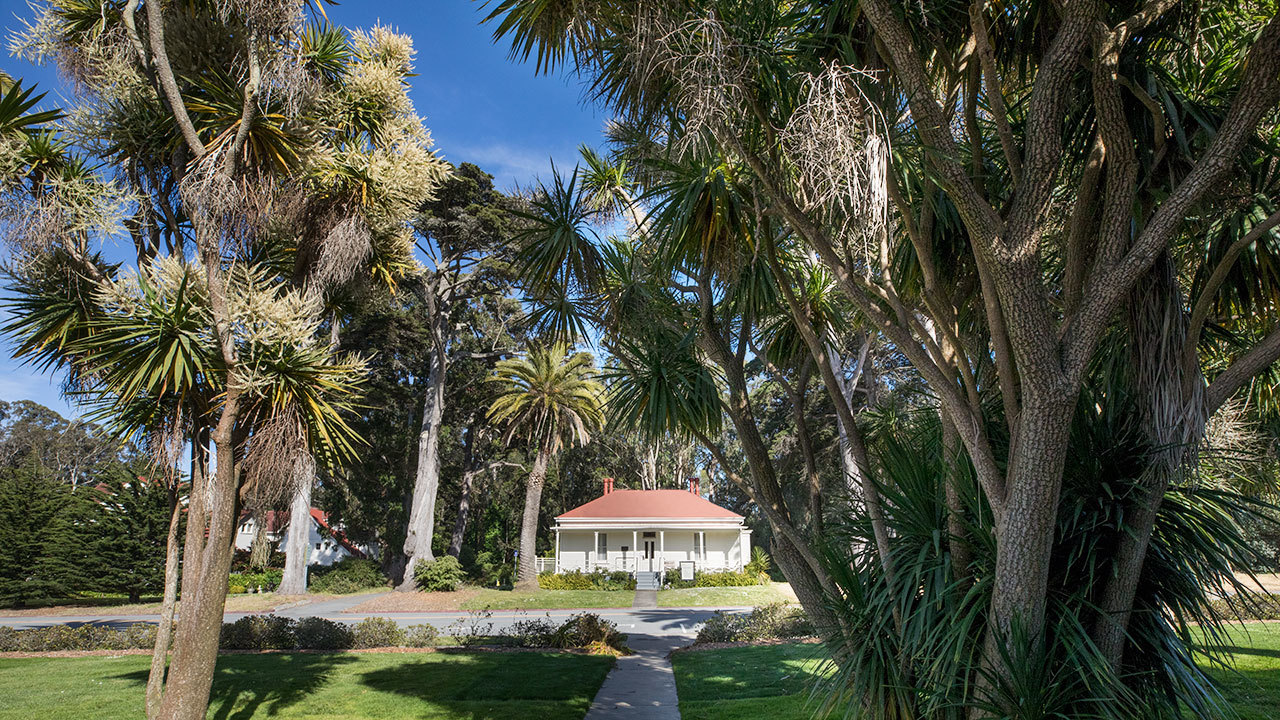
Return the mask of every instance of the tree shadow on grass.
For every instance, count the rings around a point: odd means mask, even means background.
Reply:
[[[409,661],[363,673],[359,681],[374,691],[398,694],[441,707],[456,707],[465,703],[468,717],[481,718],[503,718],[512,716],[510,706],[503,709],[502,705],[509,702],[517,704],[524,716],[536,716],[527,709],[537,707],[552,715],[552,707],[588,706],[612,665],[609,659],[577,655],[540,653],[459,652],[437,654],[433,657]]]
[[[272,653],[257,655],[225,655],[219,657],[210,697],[209,716],[215,720],[246,720],[253,717],[263,708],[268,715],[274,715],[282,709],[300,702],[316,692],[328,682],[336,667],[357,661],[354,656],[337,653]],[[146,670],[116,676],[145,685],[148,674]]]

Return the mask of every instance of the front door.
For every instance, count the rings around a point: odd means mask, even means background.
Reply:
[[[656,542],[652,540],[645,540],[644,543],[643,558],[649,571],[655,571]]]

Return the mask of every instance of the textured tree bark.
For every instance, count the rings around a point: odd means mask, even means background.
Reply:
[[[1132,346],[1131,363],[1141,422],[1152,457],[1124,515],[1125,523],[1100,603],[1101,614],[1094,630],[1094,641],[1113,670],[1120,671],[1124,658],[1127,632],[1142,571],[1159,508],[1168,489],[1183,476],[1193,462],[1207,422],[1203,379],[1197,362],[1184,367],[1183,358],[1189,325],[1171,256],[1164,251],[1146,277],[1133,291],[1128,315]]]
[[[282,595],[301,595],[307,593],[309,544],[310,530],[312,521],[310,512],[315,476],[315,461],[309,456],[300,461],[295,471],[298,479],[298,485],[291,502],[289,522],[286,534],[286,557],[284,570],[281,582],[276,592]]]
[[[440,428],[444,408],[447,361],[441,348],[437,346],[433,351],[427,379],[422,423],[418,441],[418,457],[414,488],[404,548],[406,562],[402,582],[395,588],[400,591],[415,591],[414,570],[418,562],[431,562],[435,559],[431,548],[434,531],[435,509],[439,485],[439,457],[438,452]]]
[[[461,481],[460,497],[453,530],[447,554],[457,558],[460,554],[468,522],[475,476],[479,473],[474,466],[475,460],[475,429],[474,425],[469,425],[464,434],[464,471]]]
[[[963,519],[964,510],[962,500],[956,485],[961,459],[959,436],[949,416],[942,412],[941,419],[943,459],[948,474],[945,480],[945,489],[948,512],[948,533],[955,578],[969,580],[971,573],[972,552],[967,539],[967,530]]]
[[[544,486],[549,457],[549,451],[544,447],[540,447],[527,483],[519,544],[519,555],[517,565],[517,578],[516,587],[523,590],[536,589],[538,581],[536,567],[536,541],[542,492]]]
[[[166,541],[166,558],[164,576],[164,589],[161,612],[145,692],[146,717],[150,720],[154,720],[158,715],[163,694],[165,673],[172,636],[173,623],[177,600],[180,557],[179,529],[183,511],[176,479],[170,491],[171,514]],[[192,486],[196,485],[197,477],[203,482],[204,470],[202,461],[194,451],[192,457]]]

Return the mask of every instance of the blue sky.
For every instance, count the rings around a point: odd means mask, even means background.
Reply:
[[[478,24],[485,14],[480,3],[469,0],[354,0],[325,8],[332,23],[348,27],[370,27],[379,23],[412,36],[417,52],[411,95],[442,156],[453,163],[472,162],[494,175],[498,185],[507,190],[548,175],[552,158],[558,166],[573,167],[579,143],[599,144],[606,116],[582,102],[581,84],[573,77],[535,75],[532,65],[509,61],[506,43],[495,45],[491,40],[491,27]],[[56,380],[19,365],[10,358],[8,341],[0,349],[0,400],[30,399],[53,408],[66,415],[78,414],[60,396]],[[63,90],[53,69],[37,67],[4,54],[0,69],[50,92],[45,105],[65,104]],[[0,20],[6,37],[32,15],[25,0],[0,0]]]

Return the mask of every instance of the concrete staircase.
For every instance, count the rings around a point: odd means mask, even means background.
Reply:
[[[637,586],[637,590],[656,590],[660,589],[661,583],[661,573],[656,571],[638,571],[636,574]]]

